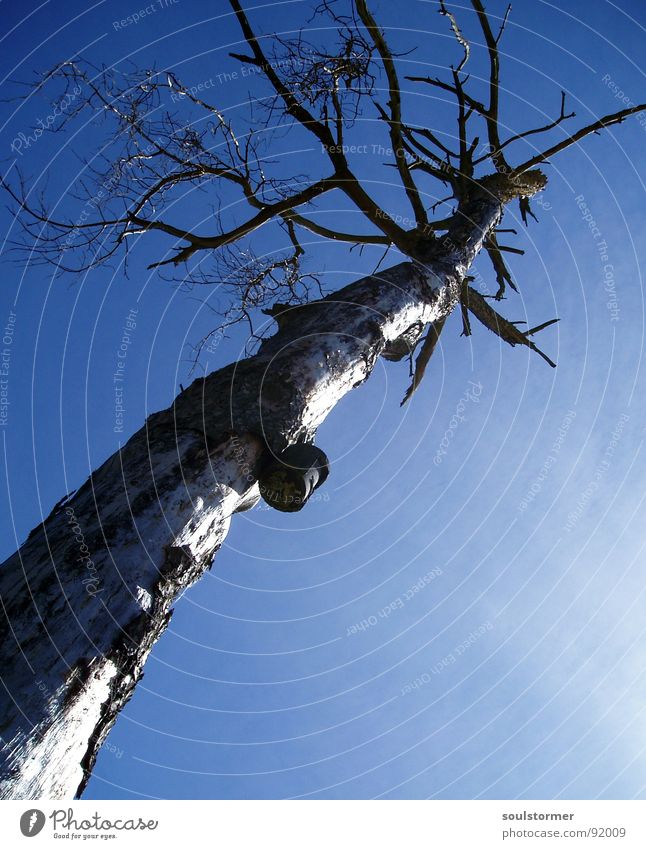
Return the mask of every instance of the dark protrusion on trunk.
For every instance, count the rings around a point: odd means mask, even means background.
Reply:
[[[327,457],[323,451],[312,444],[297,444],[291,446],[270,461],[259,480],[259,489],[264,500],[272,507],[283,512],[296,512],[302,509],[312,494],[327,479],[329,472],[329,465]]]
[[[388,342],[382,351],[381,356],[386,360],[395,362],[400,361],[406,357],[410,356],[417,344],[424,329],[424,324],[418,321],[413,324],[398,338],[392,341]]]

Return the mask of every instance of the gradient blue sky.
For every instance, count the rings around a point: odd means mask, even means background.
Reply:
[[[318,440],[333,462],[328,484],[301,514],[285,515],[261,508],[237,517],[211,572],[179,601],[169,630],[151,654],[144,678],[101,752],[85,798],[643,798],[646,794],[644,603],[644,306],[641,270],[645,256],[644,154],[646,125],[634,119],[555,159],[535,223],[526,230],[512,209],[507,217],[527,255],[510,260],[522,293],[504,302],[505,315],[537,324],[558,314],[561,323],[545,332],[540,344],[560,364],[554,371],[525,350],[509,349],[481,326],[463,340],[457,315],[449,323],[422,387],[407,408],[398,407],[409,377],[405,364],[379,363],[369,383],[345,398],[320,430]],[[0,324],[16,314],[10,354],[9,422],[2,430],[4,459],[2,555],[8,555],[63,494],[82,483],[90,471],[190,380],[190,345],[214,324],[208,303],[217,290],[198,293],[204,304],[144,268],[166,244],[151,240],[133,247],[128,280],[118,264],[77,278],[54,280],[49,269],[18,266],[5,251]],[[161,4],[138,23],[116,30],[113,24],[140,8],[128,1],[2,4],[4,98],[21,91],[13,82],[79,53],[96,62],[174,68],[188,86],[213,78],[211,97],[239,121],[255,81],[217,79],[240,68],[227,54],[240,40],[224,0]],[[503,47],[504,125],[510,133],[553,117],[564,88],[580,125],[622,107],[611,82],[635,102],[644,101],[645,7],[639,0],[552,3],[515,2]],[[396,49],[418,48],[404,59],[406,73],[436,73],[459,54],[435,3],[408,0],[395,6],[382,1],[372,5]],[[42,137],[19,157],[21,168],[74,214],[69,192],[80,169],[75,156],[91,153],[99,130],[91,126],[75,134]],[[380,255],[368,249],[361,255],[311,239],[308,262],[332,288],[371,271]],[[0,145],[5,170],[12,167],[11,142],[49,111],[45,98],[4,104]],[[132,307],[139,311],[126,362],[124,434],[114,433],[113,374],[125,320]],[[409,84],[404,97],[416,120],[450,133],[454,120],[445,99]],[[260,31],[286,31],[308,22],[308,3],[269,3],[249,13]],[[368,155],[355,164],[393,215],[405,210],[383,157]],[[292,133],[275,141],[284,173],[313,169],[318,153],[312,141]],[[201,363],[210,370],[239,357],[246,339],[236,331]],[[473,41],[474,80],[485,67],[472,19],[460,3],[452,5]],[[433,462],[456,409],[475,382],[464,416],[440,462]],[[373,115],[366,113],[354,136],[370,144],[383,138]],[[582,213],[580,194],[608,245],[605,261]],[[278,250],[277,236],[271,229],[254,238],[257,253]],[[477,266],[491,287],[495,280],[485,256]],[[604,283],[608,272],[616,294],[614,317]],[[339,220],[332,198],[320,207]],[[489,11],[501,14],[504,4],[490,0]],[[3,208],[3,233],[13,225]],[[177,207],[191,212],[192,196]]]

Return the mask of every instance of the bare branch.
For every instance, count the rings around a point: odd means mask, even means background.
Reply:
[[[525,331],[525,336],[530,336],[558,322],[559,320],[558,318],[554,318],[543,323],[529,330]]]
[[[351,234],[330,229],[314,222],[305,216],[300,215],[290,210],[285,213],[283,217],[290,220],[295,224],[316,234],[334,241],[341,241],[356,244],[369,244],[390,245],[391,243],[387,237],[380,235],[358,234]]]
[[[406,152],[403,145],[402,135],[401,94],[399,82],[392,54],[382,33],[375,21],[364,0],[355,0],[359,15],[370,35],[380,56],[388,82],[390,115],[387,119],[393,152],[401,180],[409,200],[418,224],[426,224],[428,220],[425,210],[406,160]]]
[[[526,227],[528,224],[528,216],[531,216],[534,220],[538,222],[538,218],[534,213],[531,208],[530,199],[526,197],[519,197],[519,206],[521,218]]]
[[[626,118],[646,110],[646,104],[639,104],[606,116],[585,127],[558,143],[513,169],[512,175],[519,175],[541,163],[546,162],[549,158],[575,144],[582,139],[589,135],[594,134],[613,125],[622,123]]]
[[[489,304],[483,296],[471,287],[464,287],[463,298],[468,308],[482,324],[511,346],[520,345],[526,346],[540,355],[553,369],[557,365],[546,355],[542,352],[528,336],[554,323],[556,319],[547,322],[525,333],[521,332],[514,323],[510,322],[497,313]]]
[[[287,112],[291,115],[316,136],[324,147],[330,148],[335,146],[334,138],[328,128],[314,117],[297,99],[291,91],[286,87],[263,51],[245,13],[237,0],[228,0],[235,14],[243,34],[252,52],[253,57],[243,57],[238,54],[233,54],[238,58],[253,64],[260,68],[285,104]]]
[[[459,74],[468,61],[470,53],[470,47],[469,43],[464,37],[459,27],[454,14],[449,11],[446,6],[444,0],[440,0],[440,14],[447,17],[457,40],[464,50],[464,54],[463,58],[455,71]]]
[[[414,82],[421,82],[451,93],[457,96],[457,91],[455,87],[436,78],[413,76],[406,76],[405,79]],[[488,110],[483,103],[475,99],[465,92],[463,92],[465,103],[480,115],[485,116]]]
[[[583,138],[646,109],[646,105],[633,106],[594,122],[515,168],[508,166],[503,152],[513,144],[553,130],[575,115],[565,110],[566,95],[562,91],[559,115],[545,125],[517,132],[501,142],[499,126],[500,90],[499,43],[508,20],[509,7],[495,36],[481,0],[470,0],[484,37],[489,61],[487,105],[469,94],[469,77],[464,72],[471,49],[446,1],[438,2],[463,53],[449,83],[428,77],[405,77],[455,97],[459,150],[439,131],[405,121],[395,55],[364,0],[349,2],[349,14],[339,12],[333,0],[321,0],[316,13],[331,18],[336,40],[332,46],[306,43],[301,32],[288,37],[256,35],[239,0],[229,0],[247,46],[246,52],[230,54],[259,70],[271,87],[258,103],[267,114],[265,133],[235,131],[224,113],[169,71],[109,70],[78,61],[62,63],[37,84],[78,90],[61,122],[63,129],[86,109],[91,119],[111,126],[108,144],[83,164],[59,215],[51,215],[43,198],[12,176],[13,186],[2,184],[20,210],[20,225],[36,260],[55,262],[58,268],[73,270],[64,255],[69,250],[81,256],[81,270],[110,260],[121,247],[127,261],[129,238],[153,230],[172,239],[168,255],[148,267],[188,265],[177,273],[187,285],[206,285],[214,281],[213,263],[223,291],[236,297],[236,304],[221,311],[226,322],[246,321],[253,330],[253,311],[273,303],[298,303],[317,284],[300,270],[303,231],[362,250],[367,245],[394,246],[406,256],[419,261],[436,260],[450,241],[463,246],[473,235],[473,211],[485,196],[502,208],[516,198],[525,224],[532,213],[529,199],[546,185],[546,177],[534,167]],[[388,129],[394,158],[385,165],[396,169],[414,216],[414,227],[385,212],[350,168],[346,154],[349,132],[368,98]],[[279,125],[305,129],[320,142],[326,171],[312,175],[281,175],[266,153],[275,115]],[[554,322],[548,322],[524,333],[489,307],[485,298],[469,288],[465,277],[461,305],[464,335],[471,334],[470,312],[507,342],[536,349],[528,337]],[[317,222],[316,200],[330,191],[341,191],[362,214],[364,223],[356,234]],[[199,213],[183,227],[171,221],[170,205],[192,191],[213,191],[215,203],[207,208],[208,233],[202,234]],[[495,299],[503,298],[507,285],[516,288],[503,254],[523,254],[521,249],[499,244],[497,232],[491,232],[483,242],[499,282]],[[253,255],[246,237],[272,221],[289,252],[264,260]],[[429,330],[418,353],[408,399],[419,384],[443,326],[440,321]],[[422,174],[449,185],[450,196],[426,209],[417,185]],[[475,159],[478,137],[471,129],[480,120],[485,122],[490,153]],[[380,106],[373,93],[380,67],[387,80],[388,102]],[[420,343],[421,325],[406,343],[406,355]],[[475,168],[491,159],[496,173],[476,175]],[[432,219],[441,203],[452,204],[445,217]],[[83,205],[75,222],[69,212],[73,199]],[[434,238],[439,231],[446,232],[446,241]],[[239,199],[246,211],[239,220]],[[177,107],[165,108],[168,96]]]
[[[511,144],[519,140],[527,138],[533,135],[543,133],[551,130],[558,126],[564,121],[575,117],[575,112],[565,114],[565,103],[566,95],[563,90],[561,93],[561,106],[559,116],[553,121],[546,125],[518,133],[512,136],[500,145],[500,150],[502,150]],[[488,154],[475,160],[474,164],[478,164],[483,161],[489,158],[490,154]]]
[[[502,33],[502,29],[498,37],[494,37],[487,15],[482,4],[481,0],[471,0],[472,5],[476,12],[486,42],[490,63],[489,105],[485,115],[486,120],[492,160],[497,170],[501,171],[509,169],[501,152],[501,143],[498,123],[499,111],[499,77],[500,71],[499,64],[498,41]]]
[[[459,153],[454,152],[441,142],[433,132],[427,128],[408,126],[403,129],[407,137],[413,139],[417,134],[426,139],[436,146],[439,150],[445,154],[447,160],[454,159],[459,159]],[[433,157],[436,155],[424,150],[425,155]],[[415,143],[419,148],[419,143],[416,139]]]
[[[510,13],[512,8],[511,4],[508,4],[503,20],[500,27],[499,32],[495,40],[496,44],[498,44],[503,36]]]
[[[302,105],[291,90],[286,86],[265,54],[238,0],[228,0],[235,13],[244,36],[252,52],[253,57],[238,57],[259,67],[285,105],[286,112],[318,138],[332,163],[339,179],[339,186],[377,227],[396,244],[401,247],[409,242],[409,237],[378,205],[368,194],[350,169],[341,147],[337,144],[331,131],[325,123],[316,119],[307,108]]]
[[[474,149],[473,145],[469,146],[467,138],[467,124],[470,112],[466,112],[463,88],[458,74],[455,70],[453,73],[454,84],[457,92],[458,110],[458,131],[460,151],[460,165],[459,169],[460,183],[459,181],[460,190],[459,194],[465,194],[469,191],[473,170],[472,154]]]
[[[207,249],[214,250],[237,241],[283,213],[287,212],[295,206],[308,203],[333,188],[337,187],[336,178],[330,177],[309,186],[304,190],[273,204],[265,205],[258,214],[241,225],[217,236],[203,237],[176,232],[172,234],[189,242],[189,246],[181,250],[175,257],[149,265],[149,269],[172,263],[176,265],[188,259],[197,251]],[[144,222],[146,228],[155,229],[164,229],[156,222]],[[165,228],[165,232],[171,232]]]
[[[456,171],[451,164],[441,160],[418,142],[411,136],[407,136],[407,140],[403,142],[404,149],[408,152],[412,159],[411,170],[420,170],[445,183],[450,183],[455,190],[458,179]],[[428,229],[436,229],[436,222],[431,222],[423,226]],[[420,157],[420,152],[426,159]]]
[[[501,300],[504,296],[506,288],[506,284],[509,284],[514,291],[518,291],[510,272],[507,267],[501,253],[501,249],[499,245],[495,234],[491,233],[485,243],[485,247],[496,274],[496,280],[498,284],[498,290],[495,296],[496,300]]]
[[[439,340],[440,335],[445,323],[446,318],[442,318],[430,324],[428,332],[422,343],[422,346],[416,359],[414,376],[410,386],[408,388],[400,404],[401,407],[409,400],[419,386],[424,376],[427,366]]]

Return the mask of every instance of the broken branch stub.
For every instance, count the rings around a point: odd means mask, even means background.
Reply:
[[[312,444],[303,443],[290,446],[271,460],[259,479],[260,494],[268,505],[282,512],[296,512],[302,509],[314,491],[327,479],[329,472],[328,458],[322,450]]]

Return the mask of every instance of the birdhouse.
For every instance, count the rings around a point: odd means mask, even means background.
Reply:
[[[312,444],[301,443],[290,446],[268,463],[259,480],[259,487],[262,498],[272,507],[283,512],[296,512],[302,509],[312,494],[326,479],[329,473],[328,459],[323,451]]]

